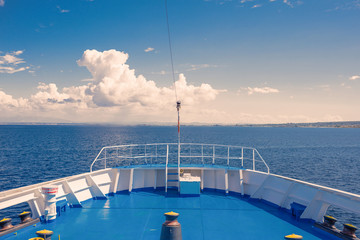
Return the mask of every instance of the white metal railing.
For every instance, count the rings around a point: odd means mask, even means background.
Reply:
[[[185,143],[180,143],[180,151],[178,151],[178,143],[154,143],[150,144],[137,144],[113,146],[107,146],[102,148],[90,166],[90,173],[96,165],[98,169],[124,166],[141,165],[162,165],[165,167],[166,164],[173,165],[177,168],[178,162],[178,154],[180,154],[180,162],[181,166],[190,165],[213,165],[229,167],[236,167],[256,170],[257,163],[262,163],[260,171],[269,173],[270,171],[268,166],[260,154],[255,148],[238,146],[213,144]]]

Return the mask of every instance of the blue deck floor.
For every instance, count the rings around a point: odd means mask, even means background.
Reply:
[[[83,208],[68,208],[55,222],[44,225],[40,224],[21,230],[15,235],[11,235],[0,239],[17,239],[26,240],[35,236],[36,231],[44,228],[54,231],[53,239],[58,240],[58,235],[64,240],[70,240],[81,239],[85,240],[106,239],[116,240],[127,239],[159,239],[162,224],[164,220],[163,212],[172,211],[180,213],[179,220],[182,226],[183,240],[209,239],[272,239],[281,240],[286,235],[294,233],[302,235],[305,240],[316,239],[332,239],[327,235],[321,235],[320,230],[315,229],[308,223],[298,222],[289,214],[261,202],[240,198],[236,196],[227,196],[223,194],[212,192],[202,194],[198,197],[188,197],[184,198],[174,197],[166,197],[160,192],[134,192],[130,194],[117,194],[106,200],[89,200],[83,203]]]

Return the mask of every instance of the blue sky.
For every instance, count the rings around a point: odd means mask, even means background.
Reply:
[[[221,123],[265,123],[360,120],[359,102],[360,78],[360,0],[304,0],[300,1],[282,0],[185,1],[168,0],[169,17],[179,98],[183,101],[182,118],[184,122]],[[51,122],[103,122],[120,123],[173,122],[176,117],[173,92],[166,24],[164,1],[99,1],[64,1],[0,0],[0,107],[1,113],[0,122],[24,122],[28,121]],[[118,66],[127,66],[119,72]]]

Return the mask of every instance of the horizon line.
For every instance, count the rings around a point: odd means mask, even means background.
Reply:
[[[102,125],[107,126],[105,125],[118,126],[177,126],[177,123],[162,122],[140,123],[128,124],[130,123],[114,123],[110,122],[106,123],[102,122],[0,122],[0,125]],[[338,124],[347,125],[345,124],[355,125],[359,125],[360,128],[360,120],[354,121],[337,121],[315,122],[295,122],[273,123],[235,123],[231,124],[221,123],[202,123],[200,122],[184,123],[180,125],[185,126],[248,126],[246,127],[255,126],[266,126],[289,125],[300,125],[323,124],[332,124],[330,125]]]

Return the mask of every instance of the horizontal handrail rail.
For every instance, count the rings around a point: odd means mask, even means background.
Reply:
[[[203,165],[205,159],[212,161],[212,164],[223,165],[229,167],[230,165],[230,161],[241,161],[241,167],[244,167],[244,161],[252,161],[252,170],[255,170],[256,161],[264,164],[267,173],[271,173],[269,167],[256,148],[241,146],[217,144],[187,143],[181,143],[179,152],[180,156],[180,161],[186,159],[199,159]],[[104,161],[104,169],[107,168],[109,160],[114,161],[121,159],[124,161],[139,160],[143,159],[145,164],[152,164],[152,160],[162,160],[164,163],[167,158],[170,162],[172,158],[177,159],[179,143],[150,143],[148,144],[133,144],[109,146],[103,147],[97,155],[90,167],[90,171],[91,173],[96,162]],[[226,164],[222,163],[218,164],[220,160],[227,160]],[[244,151],[251,151],[246,157]],[[166,148],[172,148],[168,152]],[[116,155],[114,156],[114,151],[116,151]],[[147,163],[149,159],[151,163]]]

